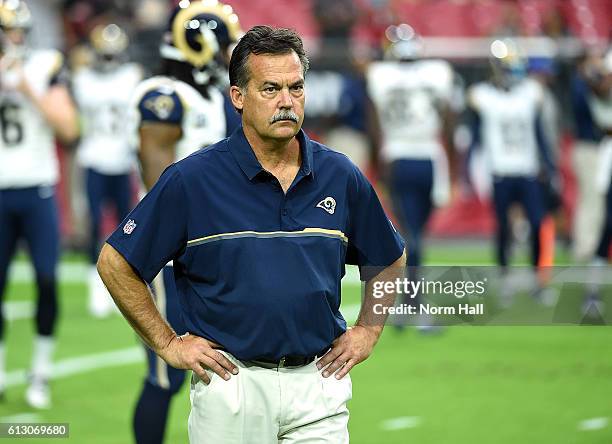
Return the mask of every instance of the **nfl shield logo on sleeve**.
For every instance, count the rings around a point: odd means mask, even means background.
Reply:
[[[132,219],[129,219],[126,223],[123,228],[123,232],[128,235],[129,235],[133,232],[137,225]]]

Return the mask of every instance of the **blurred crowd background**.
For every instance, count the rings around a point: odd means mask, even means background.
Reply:
[[[612,27],[612,4],[606,0],[287,0],[229,0],[245,30],[257,24],[268,24],[295,28],[304,38],[311,60],[311,68],[307,80],[306,128],[313,137],[347,153],[376,181],[377,175],[375,150],[376,138],[368,123],[368,103],[364,75],[369,62],[381,58],[386,27],[393,24],[407,23],[423,38],[425,57],[440,58],[450,62],[458,75],[453,105],[459,115],[459,123],[455,130],[455,143],[459,160],[470,144],[469,113],[465,112],[465,88],[490,76],[490,44],[493,39],[511,37],[519,41],[527,56],[529,73],[545,85],[547,92],[545,119],[546,131],[558,157],[562,181],[562,208],[558,216],[558,237],[571,249],[574,213],[579,200],[573,150],[582,141],[596,145],[602,135],[585,129],[584,110],[577,109],[574,84],[580,76],[598,75],[603,66]],[[88,62],[87,42],[90,31],[96,24],[114,22],[126,29],[130,37],[129,58],[144,68],[145,73],[154,73],[159,65],[158,41],[167,25],[168,12],[179,2],[168,0],[29,0],[34,23],[30,38],[33,47],[57,47],[67,54],[73,69]],[[483,237],[492,233],[494,224],[486,189],[479,191],[478,187],[463,187],[451,205],[436,211],[429,225],[429,231],[433,236],[452,237]],[[62,231],[65,246],[80,249],[87,243],[87,207],[81,191],[79,174],[72,165],[70,154],[61,153],[64,174],[60,190],[62,206]],[[573,251],[577,257],[588,258],[587,252]],[[462,176],[469,174],[468,168],[460,168]],[[110,214],[108,228],[115,223]]]

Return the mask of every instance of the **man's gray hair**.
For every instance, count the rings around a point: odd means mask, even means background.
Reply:
[[[286,28],[275,28],[268,26],[255,26],[248,31],[239,41],[232,54],[229,66],[230,85],[242,88],[246,87],[250,78],[250,72],[247,64],[250,53],[258,55],[263,54],[280,55],[287,54],[293,51],[298,55],[303,69],[304,77],[309,67],[309,62],[304,49],[302,39],[294,30]]]

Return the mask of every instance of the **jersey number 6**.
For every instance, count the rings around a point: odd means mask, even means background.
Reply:
[[[19,106],[13,103],[7,102],[0,104],[0,121],[2,140],[5,146],[14,146],[20,144],[23,139],[23,127],[19,119]]]

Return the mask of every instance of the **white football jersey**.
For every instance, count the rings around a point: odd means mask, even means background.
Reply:
[[[226,121],[224,107],[224,99],[222,93],[214,87],[208,89],[210,98],[204,98],[197,90],[187,83],[167,77],[157,76],[143,81],[137,88],[132,100],[131,108],[135,113],[135,133],[138,138],[138,129],[143,119],[143,111],[149,113],[152,118],[147,120],[179,124],[182,129],[182,136],[176,147],[176,161],[184,158],[201,148],[215,143],[226,137]]]
[[[594,94],[589,94],[589,105],[595,122],[602,130],[612,130],[612,91],[610,91],[607,96],[603,98],[599,97]]]
[[[535,80],[526,78],[508,90],[501,89],[487,82],[478,83],[469,89],[468,98],[471,105],[479,114],[481,121],[481,143],[488,163],[493,174],[503,176],[536,176],[540,167],[536,134],[536,120],[543,98],[542,86]]]
[[[59,167],[56,152],[55,135],[53,130],[41,113],[31,101],[15,89],[20,79],[19,69],[5,67],[0,74],[0,167],[0,189],[55,185],[59,177]],[[61,53],[54,50],[39,50],[30,52],[22,65],[23,74],[36,95],[42,96],[46,93],[62,70],[64,61]]]
[[[139,66],[134,64],[125,64],[110,72],[105,72],[89,68],[84,68],[75,73],[73,77],[73,87],[75,98],[79,108],[81,120],[81,139],[77,154],[77,160],[80,166],[92,169],[101,174],[115,175],[129,173],[135,163],[133,142],[129,125],[126,125],[130,103],[130,98],[142,78],[142,72]]]
[[[453,72],[449,63],[439,60],[422,60],[410,62],[395,62],[387,61],[371,63],[367,72],[368,92],[377,110],[381,125],[383,139],[382,154],[387,161],[405,158],[414,159],[432,159],[441,150],[440,135],[442,123],[439,112],[440,105],[450,101],[453,93]]]

